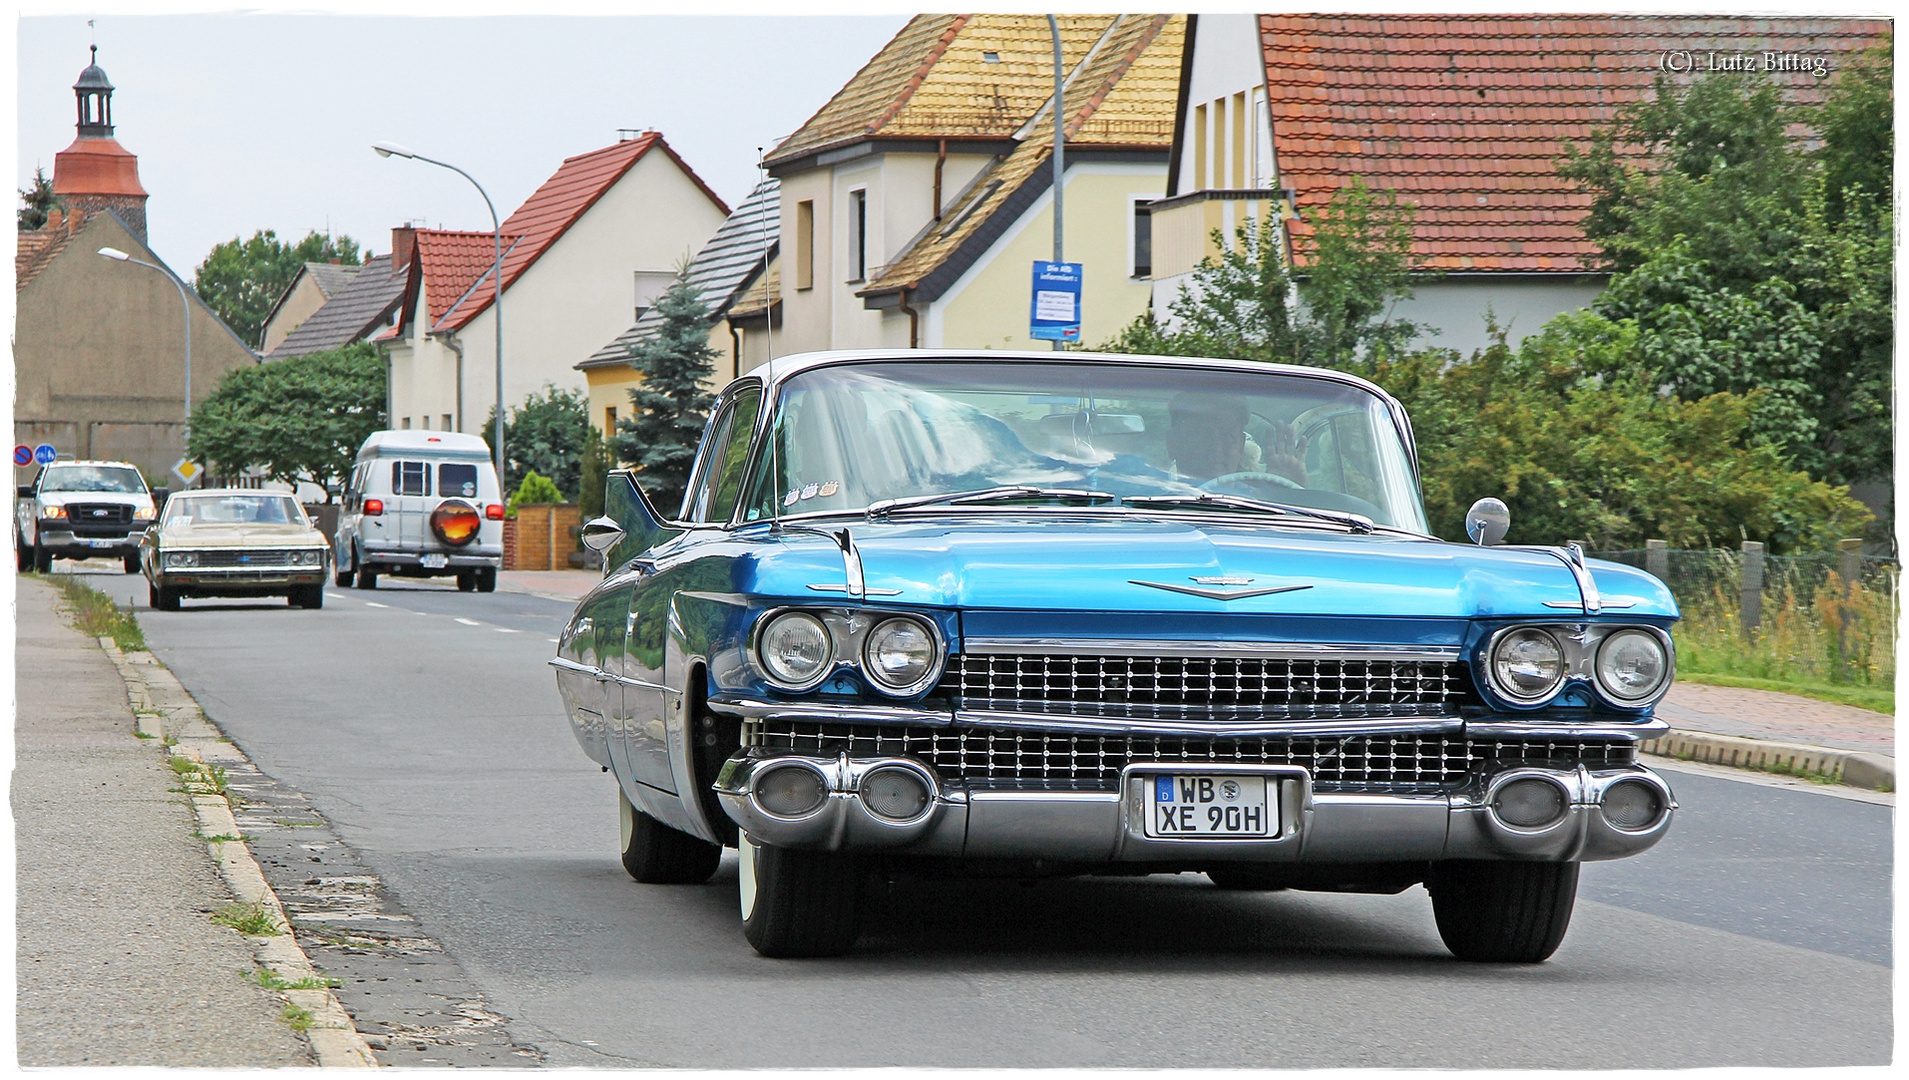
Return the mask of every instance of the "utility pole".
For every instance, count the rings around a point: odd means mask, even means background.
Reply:
[[[1063,207],[1064,129],[1063,117],[1065,72],[1063,66],[1061,41],[1055,16],[1050,13],[1047,17],[1051,33],[1054,71],[1052,178],[1054,231],[1052,262],[1064,263],[1064,211]],[[1053,351],[1063,351],[1064,343],[1058,339],[1052,342]]]

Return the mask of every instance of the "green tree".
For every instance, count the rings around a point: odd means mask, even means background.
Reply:
[[[341,489],[364,439],[386,425],[386,364],[372,344],[358,343],[339,349],[234,369],[222,376],[218,387],[191,412],[189,452],[226,476],[258,466],[271,479],[289,482],[304,480],[325,487],[328,497]]]
[[[30,187],[19,191],[22,203],[17,212],[17,226],[19,231],[33,231],[42,228],[47,222],[50,209],[62,204],[53,191],[51,179],[45,175],[43,168],[37,167]]]
[[[617,460],[632,463],[647,493],[663,512],[673,514],[682,501],[694,456],[714,398],[706,388],[717,354],[706,342],[714,318],[699,293],[687,284],[685,268],[679,268],[677,278],[655,303],[663,323],[656,332],[634,347],[631,363],[642,377],[642,384],[630,391],[634,415],[619,421],[613,446]]]
[[[584,392],[557,388],[547,383],[540,391],[529,394],[522,405],[512,408],[505,423],[506,463],[504,487],[513,491],[533,470],[552,481],[564,493],[578,491],[582,451],[590,428],[588,420],[588,397]],[[492,406],[482,431],[487,444],[495,440],[496,410]]]
[[[1683,91],[1661,80],[1653,96],[1621,111],[1614,124],[1560,162],[1560,171],[1593,197],[1584,227],[1617,274],[1595,309],[1615,322],[1634,321],[1641,334],[1632,362],[1687,402],[1720,392],[1757,393],[1750,431],[1817,478],[1841,484],[1886,477],[1891,471],[1892,259],[1889,57],[1886,47],[1839,73],[1821,108],[1789,104],[1773,83],[1759,75],[1727,73],[1700,78]],[[1824,140],[1816,151],[1786,134],[1793,125],[1813,126]],[[1619,154],[1625,146],[1646,151],[1636,160]]]
[[[1217,230],[1212,238],[1221,255],[1204,259],[1169,307],[1170,317],[1163,325],[1147,312],[1101,348],[1108,351],[1177,355],[1223,356],[1341,368],[1355,367],[1363,356],[1402,350],[1421,329],[1412,323],[1387,317],[1395,301],[1411,296],[1413,208],[1388,191],[1375,193],[1356,177],[1318,212],[1301,249],[1308,265],[1297,271],[1289,269],[1280,227],[1268,219],[1240,225],[1231,246]]]
[[[255,349],[261,343],[265,319],[305,262],[338,261],[345,265],[360,265],[359,243],[347,236],[329,236],[314,231],[293,245],[279,241],[272,230],[262,230],[242,242],[238,237],[216,245],[195,272],[194,290],[234,332]]]
[[[562,493],[553,481],[531,469],[526,473],[522,481],[515,489],[508,502],[507,511],[514,515],[520,506],[525,505],[560,503],[564,501]]]
[[[580,456],[578,493],[577,500],[582,521],[587,522],[603,515],[604,509],[608,467],[606,442],[594,426],[586,425],[586,433]]]

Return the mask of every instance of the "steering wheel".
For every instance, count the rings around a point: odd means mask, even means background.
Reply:
[[[1240,471],[1221,475],[1199,485],[1199,491],[1217,492],[1221,485],[1238,481],[1249,482],[1260,482],[1292,489],[1304,489],[1303,485],[1283,475],[1256,471]]]

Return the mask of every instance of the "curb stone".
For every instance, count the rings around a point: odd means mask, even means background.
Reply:
[[[1842,784],[1876,790],[1895,791],[1895,761],[1887,755],[1676,729],[1641,746],[1646,754],[1734,767],[1822,774]]]
[[[244,841],[226,796],[196,792],[191,797],[202,836],[241,838],[235,841],[207,840],[208,849],[238,903],[259,905],[267,914],[277,932],[271,936],[246,936],[261,967],[287,982],[324,980],[297,941],[283,908]],[[189,693],[149,652],[122,653],[111,637],[101,636],[99,644],[120,673],[136,715],[139,732],[163,740],[170,733],[176,744],[166,747],[168,754],[205,765],[249,761],[200,711]],[[311,1014],[311,1027],[305,1032],[322,1068],[378,1068],[377,1059],[331,988],[279,991],[289,1003]]]

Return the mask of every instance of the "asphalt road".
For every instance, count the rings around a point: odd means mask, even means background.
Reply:
[[[1553,961],[1532,968],[1458,964],[1441,947],[1422,888],[1391,897],[1222,893],[1198,877],[894,885],[855,952],[836,961],[780,962],[757,958],[739,934],[733,854],[707,887],[635,885],[618,865],[615,786],[572,742],[546,663],[567,604],[518,594],[462,594],[434,585],[331,591],[321,612],[231,601],[188,601],[182,613],[148,611],[140,578],[99,574],[91,583],[138,608],[149,643],[262,771],[305,793],[412,916],[457,959],[519,1042],[537,1046],[551,1065],[666,1066],[1510,1067],[1631,1068],[1885,1064],[1891,1058],[1890,899],[1892,807],[1710,775],[1672,773],[1683,809],[1668,841],[1633,861],[1587,865],[1572,929]]]

